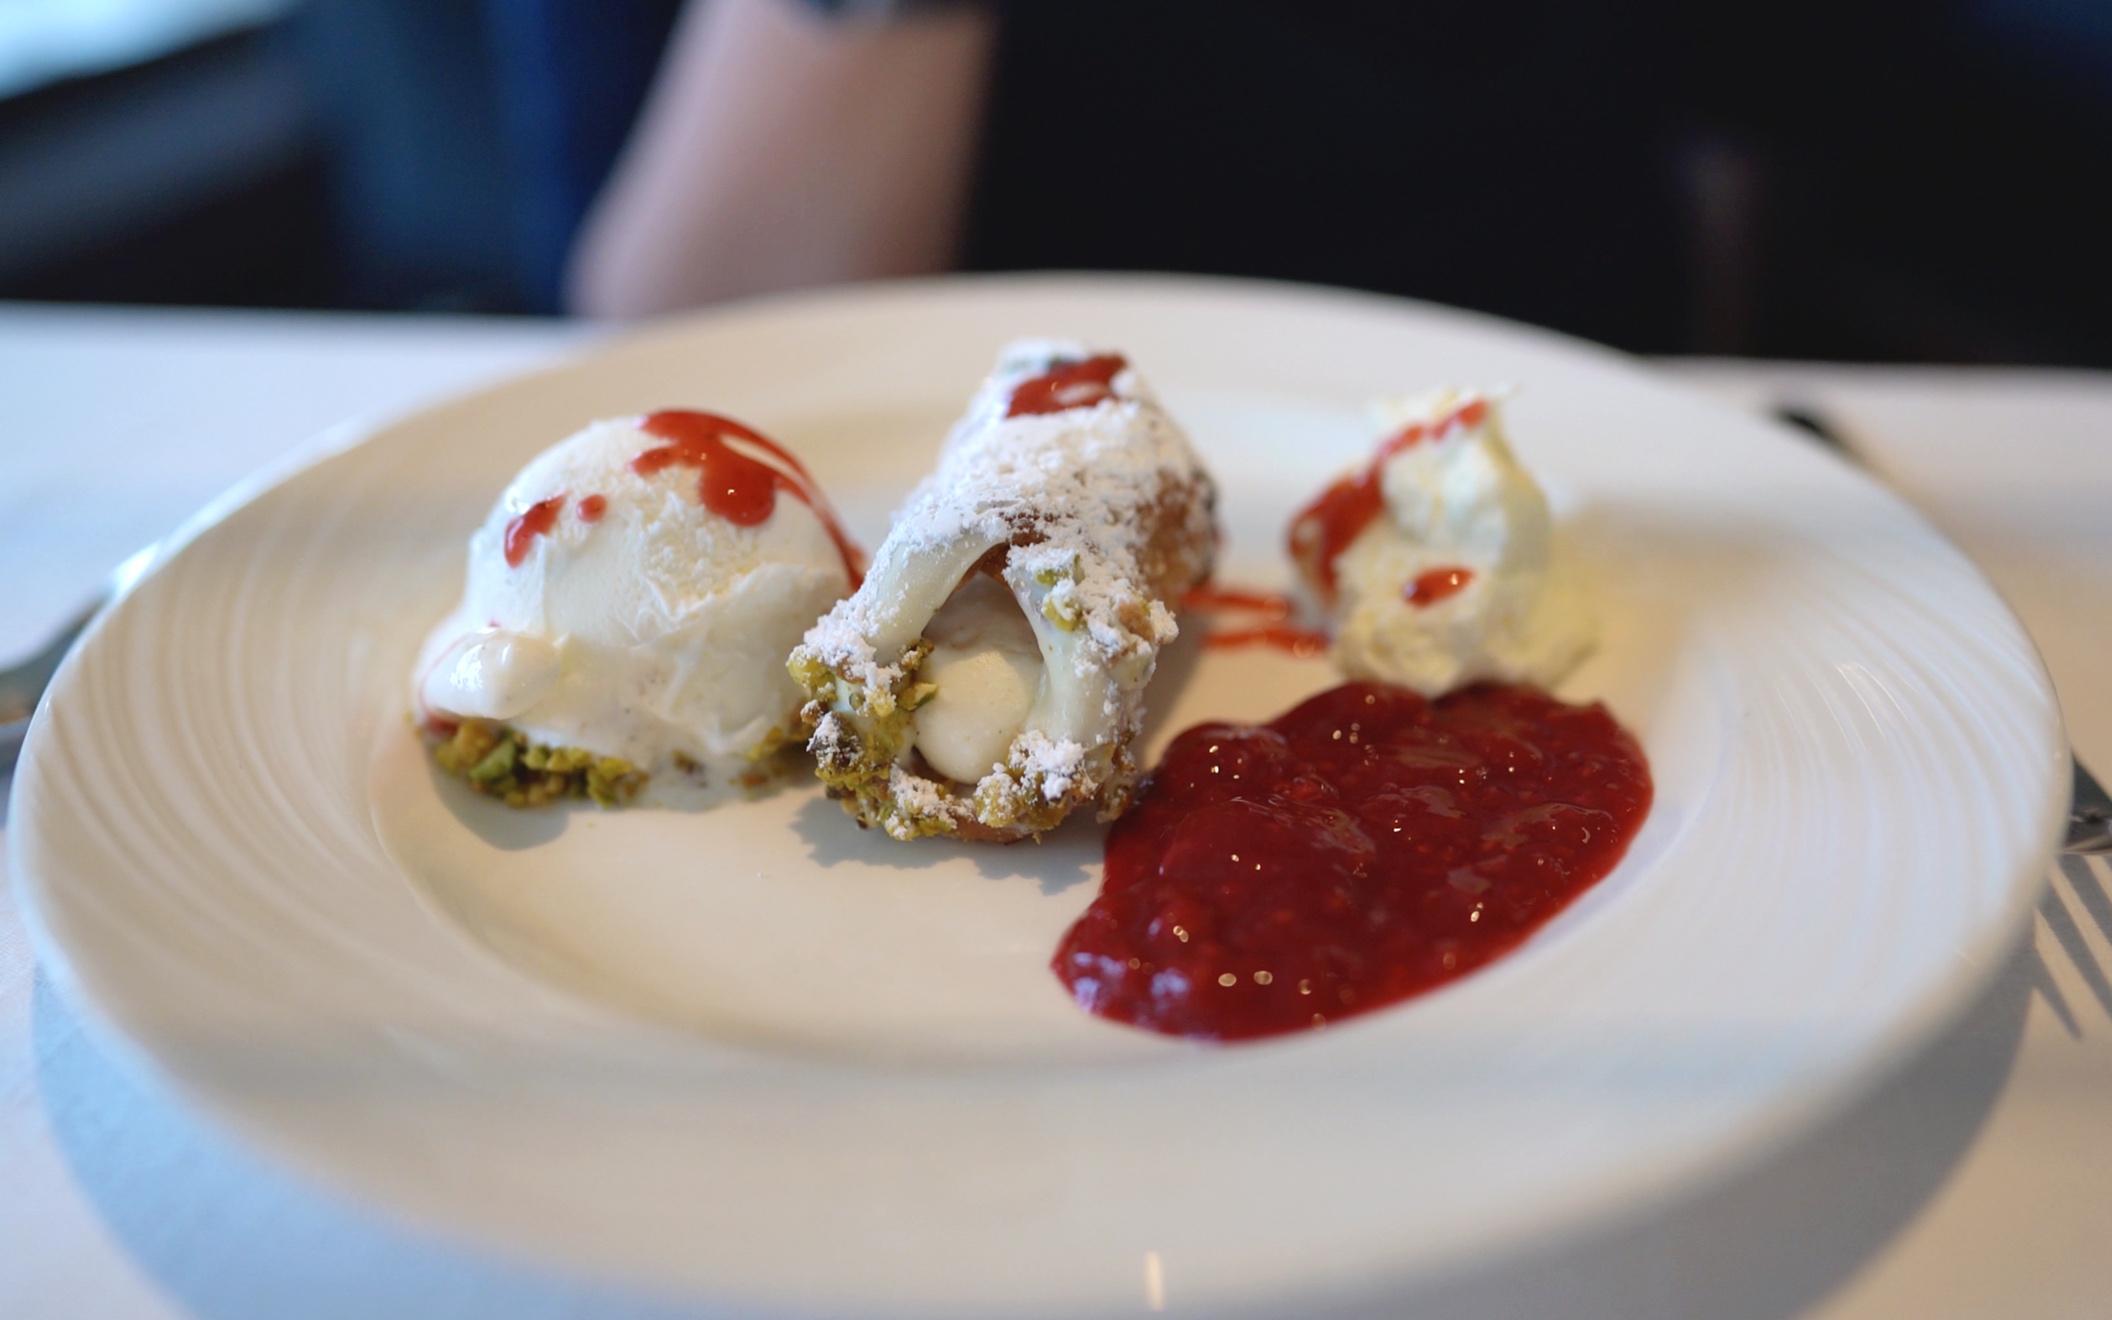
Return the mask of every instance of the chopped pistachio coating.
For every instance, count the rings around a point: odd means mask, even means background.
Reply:
[[[861,588],[818,620],[789,658],[791,673],[812,698],[802,710],[820,777],[853,816],[902,840],[940,833],[971,841],[1008,842],[1039,836],[1088,804],[1111,816],[1129,802],[1137,776],[1129,747],[1141,734],[1144,692],[1162,649],[1178,635],[1171,604],[1208,575],[1215,548],[1214,489],[1183,433],[1120,358],[1065,341],[1023,341],[1008,347],[943,446],[939,465],[898,513]],[[958,672],[968,693],[985,687],[956,664],[953,624],[932,627],[972,579],[994,578],[1016,605],[1040,662],[1031,676],[1018,639],[984,650],[1003,659],[987,695],[941,703],[922,729],[909,713]],[[1049,409],[1013,409],[1023,389],[1060,369],[1092,360],[1116,364],[1104,398]],[[943,664],[928,663],[935,641],[946,641]]]
[[[789,665],[794,677],[814,696],[800,714],[814,734],[808,745],[816,760],[816,771],[831,796],[864,825],[878,825],[892,837],[903,840],[955,832],[956,820],[944,802],[922,803],[915,793],[903,794],[896,763],[914,738],[911,714],[937,690],[935,686],[916,677],[933,644],[921,638],[905,652],[899,664],[899,677],[889,689],[877,690],[847,680],[810,655],[797,651]]]
[[[598,756],[583,749],[553,747],[532,743],[516,729],[496,722],[472,719],[463,721],[451,734],[434,745],[434,760],[442,771],[465,781],[472,790],[516,808],[540,807],[567,798],[586,798],[603,807],[617,806],[637,796],[648,776],[622,759]]]

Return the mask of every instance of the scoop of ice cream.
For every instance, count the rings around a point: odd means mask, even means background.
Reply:
[[[1369,464],[1337,481],[1292,524],[1292,547],[1310,591],[1319,598],[1333,625],[1333,659],[1346,674],[1392,682],[1431,696],[1482,679],[1553,685],[1589,650],[1595,630],[1577,582],[1556,546],[1547,499],[1505,443],[1497,401],[1479,393],[1447,390],[1380,403],[1373,411],[1381,442]]]
[[[853,553],[834,531],[824,498],[790,456],[744,427],[704,414],[684,413],[598,422],[540,455],[518,475],[470,541],[465,601],[430,635],[417,669],[418,700],[432,716],[505,720],[533,741],[614,756],[648,771],[683,760],[706,766],[743,759],[796,727],[802,693],[785,670],[785,657],[815,619],[852,588]]]

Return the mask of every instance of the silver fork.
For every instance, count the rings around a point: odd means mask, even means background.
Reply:
[[[2071,753],[2073,776],[2072,798],[2063,847],[2065,853],[2081,855],[2112,854],[2112,798],[2081,761]],[[1776,418],[1802,430],[1856,466],[1870,470],[1863,458],[1821,412],[1802,404],[1779,403],[1770,410]]]
[[[144,572],[154,558],[158,545],[151,545],[130,556],[111,573],[97,599],[55,632],[35,654],[0,673],[0,777],[12,772],[36,705],[68,650],[104,606],[127,590]]]

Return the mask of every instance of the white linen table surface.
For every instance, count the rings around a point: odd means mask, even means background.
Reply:
[[[1432,1314],[1937,1320],[1995,1316],[2025,1320],[2112,1315],[2112,868],[2069,861],[2056,871],[2030,943],[1975,1013],[1865,1101],[1767,1162],[1583,1245],[1540,1253],[1429,1297]],[[501,1259],[403,1225],[282,1170],[208,1126],[94,1037],[36,970],[0,860],[0,1317],[499,1317],[684,1315],[692,1308]],[[331,427],[388,415],[550,360],[593,337],[582,325],[522,320],[0,306],[0,665],[25,655],[93,593],[109,569],[251,472]],[[2112,374],[2031,370],[1822,366],[1713,360],[1666,362],[1668,369],[1744,407],[1794,401],[1834,420],[1876,469],[1965,547],[2011,601],[2047,657],[2080,756],[2112,769]]]

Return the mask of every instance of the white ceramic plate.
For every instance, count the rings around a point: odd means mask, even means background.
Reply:
[[[2065,750],[2048,682],[2018,624],[1967,561],[1894,498],[1800,441],[1670,387],[1623,358],[1546,335],[1393,300],[1219,281],[1052,278],[943,281],[782,300],[676,323],[564,367],[406,419],[220,509],[93,631],[54,687],[14,786],[13,861],[54,971],[191,1097],[239,1133],[405,1214],[544,1258],[764,1310],[982,1315],[1286,1305],[1304,1314],[1370,1302],[1757,1157],[1922,1041],[1989,973],[2028,913],[2063,800]],[[1020,333],[1064,334],[1126,349],[1188,426],[1223,485],[1230,579],[1282,582],[1277,538],[1291,508],[1365,445],[1356,417],[1368,396],[1441,383],[1513,384],[1516,446],[1553,489],[1600,598],[1605,643],[1565,694],[1606,700],[1649,749],[1657,802],[1623,865],[1516,954],[1440,993],[1303,1038],[1211,1049],[1132,1032],[1075,1012],[1045,965],[1060,933],[1097,888],[1097,831],[1070,826],[1040,847],[901,846],[860,832],[808,787],[705,811],[507,813],[434,780],[405,722],[405,675],[420,636],[458,590],[464,539],[518,464],[593,417],[705,405],[752,421],[802,451],[870,545],[1001,342]],[[1323,664],[1187,648],[1166,665],[1154,741],[1203,716],[1266,717],[1333,680]]]

